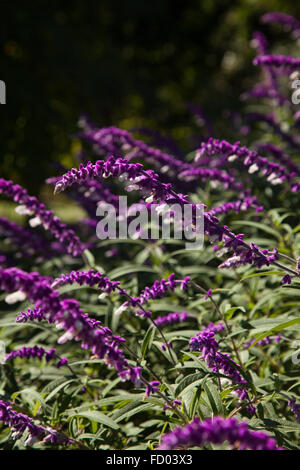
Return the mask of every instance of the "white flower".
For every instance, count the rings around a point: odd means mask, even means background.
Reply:
[[[26,294],[23,292],[19,290],[20,291],[17,291],[8,295],[7,295],[5,299],[6,303],[10,304],[10,305],[20,301],[24,301],[26,298]]]
[[[129,173],[126,172],[122,173],[119,177],[119,181],[123,182],[124,181],[127,179],[128,175],[128,174]]]
[[[282,184],[282,180],[279,178],[274,178],[276,179],[272,179],[271,184],[274,185]]]
[[[197,151],[195,155],[194,161],[196,162],[200,160],[202,156],[202,150],[198,151]]]
[[[123,303],[117,310],[115,310],[114,314],[118,316],[119,315],[121,315],[125,310],[126,312],[127,308]]]
[[[139,190],[139,186],[135,184],[131,184],[133,185],[129,185],[125,187],[125,190],[129,192]]]
[[[145,176],[141,175],[139,176],[138,176],[134,178],[130,178],[130,182],[131,181],[135,183],[137,183],[141,181],[141,179],[142,181],[144,177]]]
[[[289,80],[297,80],[295,79],[299,78],[299,72],[297,71],[293,71],[295,72],[292,72],[289,78],[291,79]]]
[[[277,174],[275,173],[271,173],[267,178],[267,180],[271,182],[273,179],[277,177]]]
[[[234,155],[231,155],[228,157],[228,161],[231,162],[235,161],[238,157],[236,154],[232,154]]]
[[[158,214],[159,214],[163,213],[162,214],[168,210],[168,204],[165,203],[159,204],[155,209]]]
[[[37,216],[29,220],[29,225],[34,228],[35,227],[36,227],[42,224],[42,223],[41,219]]]
[[[72,338],[76,335],[70,331],[68,331],[62,335],[58,340],[57,342],[60,344],[63,344],[69,340],[74,339]]]
[[[145,199],[145,202],[148,203],[152,203],[154,201],[154,197],[155,196],[151,195]]]
[[[121,150],[125,152],[126,151],[131,149],[131,146],[129,144],[125,143],[121,146]]]
[[[162,166],[160,171],[162,172],[160,173],[165,173],[171,168],[167,165],[163,165],[165,166]]]
[[[34,212],[26,207],[25,205],[20,205],[16,207],[15,210],[19,215],[33,215]]]
[[[255,163],[251,165],[248,170],[249,173],[252,174],[257,171],[259,170],[259,168],[256,163]]]
[[[108,295],[108,294],[104,292],[102,293],[98,296],[98,299],[101,300],[105,299]]]

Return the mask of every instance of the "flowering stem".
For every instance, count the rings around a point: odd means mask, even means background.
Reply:
[[[164,399],[164,400],[182,420],[187,424],[188,420],[186,416],[180,412],[177,408],[168,397],[158,390],[156,390],[156,392],[160,397]],[[138,361],[140,361],[140,359],[138,355],[127,346],[127,345],[123,344],[123,349],[124,349],[130,354]],[[146,365],[146,369],[160,382],[162,382],[160,378],[156,374],[150,367]],[[148,387],[149,387],[149,383],[146,379],[141,376],[140,378],[143,383]]]
[[[264,398],[273,394],[275,392],[273,391],[271,392],[270,392],[255,398],[247,403],[240,406],[235,410],[229,414],[228,418],[230,418],[237,414],[238,412],[247,407],[249,407],[249,405],[251,405]]]
[[[124,343],[122,344],[122,348],[128,352],[130,354],[138,361],[140,362],[141,360],[141,358],[130,348]],[[154,369],[150,368],[147,364],[145,366],[148,371],[159,381],[161,381],[161,380],[156,374],[153,370]]]
[[[173,355],[170,347],[166,339],[164,334],[161,329],[157,324],[151,317],[150,319],[152,323],[156,328],[159,332],[162,338],[169,353],[170,358],[172,363],[175,368],[176,366],[176,362]],[[98,266],[86,255],[87,251],[87,249],[82,255],[84,260],[88,266],[89,266],[93,269],[99,270]],[[117,288],[119,292],[130,300],[130,302],[132,301],[132,297],[123,289],[121,287],[117,286]],[[146,314],[147,314],[147,312],[143,306],[139,302],[135,304]]]
[[[170,357],[172,363],[175,368],[176,366],[176,362],[174,358],[170,347],[166,339],[164,334],[161,329],[157,324],[151,317],[150,319],[152,323],[156,328],[159,332],[168,350]],[[121,294],[128,298],[131,302],[132,298],[126,291],[125,291],[121,288],[117,286],[117,288]],[[141,308],[144,313],[147,314],[147,312],[141,303],[137,302],[136,305],[140,308]]]
[[[221,319],[224,323],[228,333],[230,333],[230,328],[227,322],[227,321],[219,308],[217,304],[212,297],[213,296],[209,296],[209,298],[213,304],[219,315]],[[234,340],[232,336],[230,339],[231,339],[232,345],[235,352],[238,360],[241,366],[242,366],[242,362],[237,348]],[[207,295],[207,291],[199,285],[193,281],[191,281],[192,286],[193,285],[204,294]]]
[[[173,409],[173,410],[186,424],[189,422],[187,417],[177,409],[177,408],[173,403],[168,397],[158,390],[157,389],[155,393],[156,393],[167,403],[169,407]],[[150,383],[145,379],[141,376],[140,378],[143,383],[148,387],[150,386]]]
[[[281,257],[286,259],[295,264],[296,264],[296,260],[293,258],[289,257],[289,256],[282,253],[278,252],[278,255]]]

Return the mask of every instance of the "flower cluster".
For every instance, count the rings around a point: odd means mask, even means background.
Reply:
[[[30,221],[31,226],[43,225],[44,228],[53,234],[55,238],[59,240],[60,243],[66,247],[68,253],[72,254],[75,257],[82,253],[84,249],[84,247],[77,236],[75,234],[73,230],[69,229],[66,224],[62,223],[58,217],[50,210],[46,209],[46,206],[35,197],[29,196],[26,190],[19,185],[15,184],[11,181],[0,178],[0,194],[4,194],[13,199],[19,205],[17,209],[20,214],[34,216]]]
[[[47,363],[55,357],[57,358],[56,349],[52,348],[48,351],[41,347],[35,346],[33,347],[23,347],[19,349],[11,351],[4,357],[3,362],[4,363],[11,361],[17,357],[30,359],[31,358],[36,358],[40,360],[44,357]],[[61,358],[55,367],[59,368],[68,363],[68,358]]]
[[[125,359],[124,352],[118,346],[126,340],[118,336],[114,336],[109,328],[101,326],[99,321],[95,321],[82,311],[77,300],[73,299],[60,299],[58,291],[54,290],[51,286],[52,280],[39,275],[38,273],[27,273],[16,268],[10,268],[5,270],[0,268],[0,288],[9,292],[19,291],[23,292],[27,295],[29,300],[35,303],[34,309],[30,309],[25,313],[21,313],[17,318],[17,322],[24,322],[34,319],[47,319],[49,323],[54,323],[66,331],[58,340],[59,344],[62,344],[69,340],[74,339],[81,342],[82,349],[91,349],[93,354],[106,361],[109,366],[115,368],[118,373],[122,374],[122,379],[130,379],[133,377],[136,384],[139,384],[139,368],[132,372],[132,368]],[[102,278],[96,280],[99,284]]]
[[[258,56],[254,58],[253,63],[255,65],[266,65],[276,67],[283,67],[288,68],[289,72],[293,70],[298,70],[300,67],[300,59],[295,58],[287,56],[279,55],[261,55],[263,56]]]
[[[25,445],[31,446],[38,439],[43,436],[44,436],[43,442],[50,442],[53,444],[71,444],[72,440],[63,436],[56,431],[48,427],[44,427],[40,425],[34,424],[33,419],[30,417],[22,413],[18,413],[12,409],[12,404],[6,401],[0,400],[0,420],[5,425],[11,428],[13,432],[12,438],[16,439],[20,438],[26,430],[29,432],[29,436],[25,443]]]
[[[160,182],[157,175],[151,170],[143,170],[143,165],[138,163],[130,163],[125,159],[110,156],[106,161],[97,161],[94,165],[90,161],[86,166],[80,165],[78,170],[73,169],[62,176],[56,184],[55,192],[59,192],[70,186],[76,182],[97,178],[118,177],[122,176],[127,180],[133,180],[135,185],[141,190],[152,195],[150,197],[169,204],[178,203],[183,206],[187,201],[186,196],[175,193],[172,189],[171,184]],[[214,216],[204,212],[204,231],[211,239],[215,240],[224,241],[227,248],[233,250],[235,255],[239,257],[239,264],[254,264],[259,267],[273,263],[277,258],[277,253],[269,254],[268,250],[261,250],[253,243],[248,244],[243,241],[243,234],[236,235],[225,226],[220,225],[219,220]],[[239,149],[239,142],[233,146],[223,140],[219,146],[219,141],[213,139],[209,139],[208,143],[203,145],[202,149],[203,153],[207,150],[212,153],[216,153],[224,152],[232,157],[234,152],[242,156],[246,155],[247,165],[252,165],[252,157],[261,163],[257,156],[257,152],[251,152],[244,147]],[[281,181],[277,173],[279,172],[282,178],[290,179],[292,175],[284,176],[285,172],[276,164],[270,164],[265,158],[268,173],[271,180],[276,176],[276,180]],[[294,185],[292,190],[296,190]],[[192,205],[194,209],[197,205]]]
[[[170,450],[182,447],[193,447],[191,446],[203,447],[206,443],[210,443],[218,445],[227,442],[234,448],[256,450],[279,450],[274,439],[270,438],[266,433],[250,430],[246,422],[240,422],[234,418],[227,419],[220,417],[215,417],[201,422],[198,418],[194,418],[193,422],[183,427],[178,427],[163,437],[159,450]]]
[[[133,297],[131,303],[133,306],[146,303],[151,299],[151,300],[163,297],[166,293],[174,291],[176,285],[179,285],[181,290],[187,290],[190,281],[190,277],[186,276],[183,280],[175,280],[175,273],[169,275],[168,279],[161,279],[159,282],[157,279],[151,287],[146,287],[141,293],[138,297]],[[129,305],[129,302],[125,302],[124,306],[125,305]]]
[[[300,405],[298,404],[296,404],[296,399],[293,398],[288,401],[288,405],[291,407],[291,411],[295,414],[298,422],[300,422]]]
[[[256,343],[256,345],[261,346],[270,345],[274,339],[277,344],[279,342],[281,338],[281,334],[279,333],[274,337],[269,337],[269,336],[260,340]],[[255,342],[255,338],[250,340],[245,344],[245,347],[248,348]]]
[[[246,390],[247,382],[242,376],[239,370],[239,365],[234,363],[230,355],[219,351],[220,348],[218,343],[215,339],[215,333],[212,328],[208,328],[191,338],[190,343],[190,349],[193,351],[201,351],[201,356],[206,362],[209,368],[211,368],[213,372],[222,372],[231,380],[233,384],[242,386],[235,390],[241,401],[245,400],[250,401],[248,394]],[[256,409],[251,405],[248,410],[253,414]]]
[[[273,144],[267,143],[260,143],[256,145],[259,149],[265,152],[271,153],[273,157],[286,167],[287,167],[290,172],[294,172],[297,176],[300,176],[300,167],[277,146]]]
[[[140,158],[145,159],[164,169],[165,172],[171,170],[176,171],[188,165],[187,164],[175,158],[173,155],[165,153],[160,150],[149,146],[144,142],[136,139],[127,131],[113,126],[106,128],[98,129],[89,125],[87,128],[86,124],[83,132],[79,133],[79,137],[91,142],[98,153],[103,154],[112,154],[115,156],[120,156],[126,152],[126,156],[128,160],[135,158]]]
[[[0,234],[7,238],[9,240],[21,251],[17,253],[17,257],[26,256],[32,256],[36,254],[41,255],[40,260],[47,259],[56,255],[59,253],[61,254],[65,252],[65,248],[58,242],[51,243],[38,234],[23,227],[3,217],[0,217]]]
[[[220,333],[218,332],[224,331],[225,327],[225,324],[221,322],[216,323],[210,322],[207,327],[206,326],[203,330],[203,332],[211,332],[215,334],[216,333]]]
[[[69,284],[71,285],[75,283],[79,284],[80,286],[85,285],[92,287],[96,286],[99,289],[103,291],[108,294],[115,290],[120,283],[117,281],[111,281],[101,273],[93,271],[92,269],[87,272],[79,271],[73,271],[69,274],[63,274],[58,278],[56,278],[52,284],[51,288],[57,288]]]
[[[297,33],[296,38],[300,32],[300,23],[297,19],[290,15],[280,12],[271,12],[263,15],[261,18],[262,23],[273,23],[273,22],[282,24],[287,26],[295,33]]]
[[[270,183],[274,185],[281,184],[285,181],[292,184],[292,191],[297,192],[299,188],[299,183],[295,183],[294,180],[295,175],[293,172],[289,172],[278,164],[270,161],[266,158],[261,156],[255,151],[251,150],[237,142],[233,145],[226,141],[211,138],[206,142],[201,144],[201,146],[197,154],[196,160],[205,154],[212,156],[216,154],[220,154],[225,155],[229,163],[239,159],[247,168],[250,174],[261,171]]]
[[[263,210],[263,206],[258,205],[257,196],[251,196],[238,200],[225,203],[217,207],[210,209],[207,213],[211,215],[215,216],[228,213],[229,211],[233,211],[238,214],[241,210],[246,211],[250,208],[254,208],[256,213],[257,213]]]
[[[216,168],[204,168],[193,168],[187,169],[181,172],[178,176],[179,179],[188,182],[198,179],[203,182],[207,180],[211,181],[215,181],[219,182],[223,184],[225,188],[230,188],[237,190],[241,190],[243,186],[242,183],[235,182],[235,178],[227,173],[224,169],[223,171]]]
[[[155,323],[162,327],[184,322],[186,320],[190,318],[186,311],[181,312],[183,313],[179,313],[177,312],[171,313],[165,316],[160,316],[155,319]]]

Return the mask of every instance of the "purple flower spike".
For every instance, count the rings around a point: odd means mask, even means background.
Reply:
[[[186,320],[190,318],[187,313],[186,311],[185,311],[181,313],[181,314],[177,312],[171,313],[165,316],[160,316],[155,319],[155,323],[162,327],[171,325],[179,323],[181,323]]]
[[[33,347],[25,347],[12,351],[5,356],[2,363],[7,363],[18,357],[21,358],[28,358],[26,359],[34,358],[38,358],[40,361],[44,356],[47,362],[51,361],[56,355],[56,349],[52,348],[48,351],[41,347],[35,346]],[[59,368],[68,363],[68,358],[63,358],[57,363],[56,367]]]
[[[266,65],[276,67],[285,67],[289,73],[293,70],[298,70],[300,67],[300,59],[297,59],[292,57],[280,55],[261,55],[263,56],[258,56],[254,58],[253,63],[255,66],[260,65]]]
[[[177,203],[182,206],[188,202],[187,196],[174,191],[170,183],[163,183],[158,179],[158,175],[151,170],[144,170],[143,165],[138,163],[129,163],[127,159],[110,156],[106,161],[100,160],[94,164],[90,162],[85,166],[80,165],[78,169],[73,169],[62,176],[56,183],[55,192],[59,192],[76,183],[80,183],[90,179],[106,178],[110,176],[133,181],[136,187],[146,195],[151,194],[151,199],[170,204]],[[239,264],[254,264],[259,267],[273,263],[278,257],[277,253],[269,255],[252,243],[248,245],[242,240],[243,234],[234,235],[226,226],[222,226],[216,217],[204,212],[204,232],[214,241],[224,241],[226,248],[233,250],[235,255],[239,257]],[[258,156],[257,152],[250,151],[245,147],[239,147],[239,141],[233,146],[227,142],[209,139],[197,153],[198,160],[206,151],[209,155],[220,154],[228,159],[245,158],[244,164],[249,167],[251,172],[261,168],[272,184],[280,184],[283,180],[291,181],[294,175],[286,173],[285,169]],[[296,192],[300,183],[295,183],[291,189]],[[165,290],[166,282],[164,287],[161,280],[160,287]],[[196,211],[197,206],[193,203],[192,208]]]
[[[61,435],[56,431],[49,427],[45,427],[38,425],[34,424],[33,419],[30,417],[22,413],[18,413],[12,409],[12,404],[6,401],[0,400],[0,420],[5,425],[11,428],[13,432],[12,437],[16,439],[20,438],[26,430],[29,432],[29,437],[26,442],[25,445],[31,446],[33,443],[41,437],[44,436],[43,442],[50,442],[54,444],[62,444],[64,445],[72,443],[72,440],[65,437]]]
[[[0,268],[0,289],[10,292],[20,291],[26,294],[29,300],[35,303],[34,309],[29,309],[26,313],[22,313],[17,317],[17,321],[22,322],[36,319],[40,320],[45,319],[49,322],[56,324],[65,331],[58,340],[58,344],[62,344],[73,339],[80,341],[82,349],[91,349],[93,355],[97,355],[100,359],[104,359],[109,367],[114,367],[119,374],[125,371],[122,378],[137,381],[138,377],[134,368],[128,364],[123,351],[117,346],[126,340],[114,335],[109,328],[101,326],[101,322],[92,319],[80,309],[78,301],[74,299],[60,299],[58,291],[54,290],[51,286],[52,280],[39,275],[38,273],[28,273],[17,268],[5,269]],[[104,283],[103,286],[109,290],[116,286],[106,278],[103,278],[99,272],[100,276],[88,276],[92,284]],[[80,273],[79,280],[85,281],[87,273]],[[67,283],[70,280],[68,276],[63,278]],[[77,272],[75,272],[75,282],[77,279]]]
[[[191,423],[183,427],[179,427],[164,436],[160,445],[159,450],[170,450],[182,447],[191,447],[193,446],[202,447],[207,443],[211,443],[217,445],[227,441],[231,447],[242,449],[259,450],[282,450],[276,446],[276,441],[263,432],[253,431],[249,429],[246,422],[239,422],[234,418],[227,419],[220,417],[215,417],[211,419],[207,419],[201,422],[197,416]]]
[[[215,334],[212,327],[206,329],[190,339],[190,349],[193,351],[200,351],[202,357],[206,362],[209,368],[211,368],[213,372],[223,372],[234,384],[241,385],[235,391],[241,403],[244,399],[250,401],[246,388],[247,383],[240,373],[238,368],[234,367],[234,362],[227,353],[222,353],[219,351],[220,347],[214,336]],[[249,405],[248,410],[252,415],[255,410],[254,407],[250,406]]]
[[[138,297],[131,298],[131,300],[124,303],[124,306],[132,305],[134,307],[139,304],[147,303],[150,299],[152,300],[163,297],[166,293],[174,291],[176,285],[179,285],[181,290],[185,290],[188,288],[190,281],[190,277],[186,277],[182,280],[176,280],[173,272],[166,281],[166,279],[161,279],[159,282],[157,279],[151,287],[146,287]]]
[[[277,23],[281,24],[286,25],[292,30],[299,33],[300,31],[300,22],[292,16],[281,12],[271,12],[263,15],[261,18],[262,23]]]
[[[96,286],[97,288],[102,290],[106,293],[110,293],[115,290],[120,283],[119,281],[111,281],[101,273],[91,269],[87,272],[77,271],[73,271],[69,274],[63,274],[58,278],[56,278],[52,284],[51,288],[57,288],[69,284],[71,285],[75,283],[79,284],[80,286],[85,285],[92,287]]]
[[[62,223],[58,217],[50,210],[46,209],[46,206],[36,198],[28,195],[27,191],[20,186],[10,181],[0,178],[0,194],[4,194],[13,199],[17,203],[19,204],[19,213],[34,216],[31,223],[32,226],[43,224],[43,227],[54,235],[54,237],[58,239],[61,244],[65,245],[67,252],[71,254],[75,257],[82,253],[84,249],[84,247],[77,236],[75,234],[73,230],[69,229],[66,224]]]

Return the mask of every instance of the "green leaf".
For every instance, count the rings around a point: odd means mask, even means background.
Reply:
[[[298,324],[300,323],[300,318],[297,318],[280,324],[257,336],[255,337],[255,341],[253,342],[249,348],[250,349],[259,341],[272,334],[272,333],[281,331],[293,325]]]
[[[215,416],[216,415],[223,415],[224,411],[222,401],[220,395],[220,393],[216,385],[211,382],[209,384],[206,382],[203,386],[204,389],[208,398],[212,410]]]
[[[95,259],[92,253],[87,249],[86,248],[83,252],[83,256],[87,263],[91,268],[94,268],[95,264]]]
[[[117,411],[113,414],[113,418],[116,422],[120,422],[124,419],[129,418],[141,412],[146,410],[151,409],[153,410],[154,406],[152,403],[146,403],[137,402],[133,403],[129,403],[122,408],[122,409]]]
[[[241,226],[250,226],[256,228],[272,235],[278,239],[279,241],[281,238],[281,237],[279,233],[275,230],[269,226],[258,222],[250,221],[242,220],[244,221],[235,221],[231,222],[232,225]]]
[[[125,275],[138,273],[139,272],[145,272],[150,273],[157,274],[157,271],[155,269],[145,266],[128,265],[120,268],[115,269],[108,273],[108,277],[112,280],[116,279]]]
[[[204,372],[200,372],[193,374],[189,375],[182,380],[180,381],[175,390],[175,395],[176,397],[185,392],[193,388],[194,388],[201,383],[206,375]]]
[[[64,388],[69,384],[75,381],[75,379],[70,379],[66,381],[65,381],[54,388],[45,399],[45,402],[47,402],[53,398],[60,390]]]
[[[69,417],[82,417],[87,419],[107,426],[113,429],[119,429],[119,425],[112,419],[104,414],[99,412],[100,411],[93,410],[89,410],[91,411],[83,411],[78,413],[70,414]]]
[[[35,390],[33,389],[27,388],[16,392],[12,394],[12,400],[15,400],[18,395],[21,395],[26,402],[31,406],[33,414],[36,409],[37,403],[42,406],[44,410],[47,410],[46,400],[43,399],[42,395]]]
[[[240,280],[241,281],[245,280],[246,279],[257,277],[261,277],[271,275],[282,275],[285,273],[282,271],[266,271],[264,272],[260,272],[243,276]]]
[[[243,313],[247,313],[246,312],[245,308],[241,306],[236,306],[238,307],[232,307],[226,310],[225,313],[226,318],[229,320],[237,310],[241,310]]]
[[[141,350],[142,358],[144,359],[147,353],[148,349],[150,350],[152,345],[156,329],[155,331],[155,329],[154,325],[151,325],[147,331],[144,339],[141,346]]]

